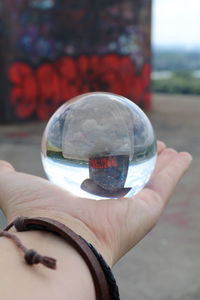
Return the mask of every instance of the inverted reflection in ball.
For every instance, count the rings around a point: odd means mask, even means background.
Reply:
[[[131,197],[142,189],[149,179],[155,166],[156,156],[156,143],[152,125],[142,110],[135,104],[124,97],[109,93],[96,92],[81,95],[67,102],[56,111],[49,121],[44,132],[42,142],[42,160],[45,171],[49,179],[53,182],[74,194],[80,197],[86,197],[96,199],[115,198],[123,196],[127,197]]]

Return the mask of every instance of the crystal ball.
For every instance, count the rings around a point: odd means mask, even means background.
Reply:
[[[149,120],[145,114],[136,104],[124,97],[110,93],[100,92],[94,92],[80,95],[65,103],[55,112],[48,122],[43,135],[42,142],[42,162],[46,173],[49,180],[73,194],[79,197],[90,198],[95,200],[123,197],[131,197],[140,191],[148,181],[154,169],[156,160],[156,141],[153,128]]]

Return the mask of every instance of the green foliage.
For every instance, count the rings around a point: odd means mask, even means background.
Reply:
[[[180,94],[193,94],[200,95],[200,78],[194,78],[190,72],[186,71],[180,72],[182,71],[176,71],[171,78],[162,79],[152,80],[152,88],[153,92],[161,93]]]
[[[152,88],[153,92],[163,93],[178,94],[193,94],[200,95],[200,78],[196,78],[193,76],[193,72],[200,69],[200,51],[191,51],[189,52],[181,50],[154,50],[153,55],[153,71],[159,72],[162,71],[172,71],[172,76],[168,78],[156,78],[152,80]]]

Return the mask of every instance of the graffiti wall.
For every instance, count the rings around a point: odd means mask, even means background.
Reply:
[[[22,0],[0,1],[0,62],[1,66],[0,75],[0,121],[40,119],[45,120],[64,102],[76,95],[90,91],[106,91],[124,95],[145,109],[149,109],[151,100],[150,89],[150,42],[151,0]]]

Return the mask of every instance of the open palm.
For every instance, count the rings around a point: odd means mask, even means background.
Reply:
[[[166,148],[163,143],[158,142],[158,158],[156,168],[151,179],[144,189],[135,196],[131,198],[123,198],[97,201],[75,197],[66,191],[41,178],[23,173],[16,172],[9,163],[0,161],[0,206],[9,220],[7,221],[11,221],[18,216],[41,217],[43,216],[55,219],[63,223],[92,243],[104,257],[111,266],[150,231],[156,223],[177,183],[189,166],[191,161],[191,156],[187,153],[177,153],[175,150]]]

